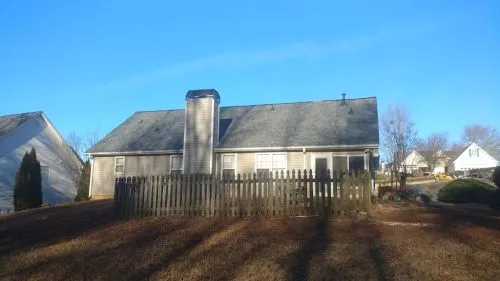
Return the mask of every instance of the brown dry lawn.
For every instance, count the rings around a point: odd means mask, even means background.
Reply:
[[[326,220],[314,218],[264,219],[190,219],[175,217],[117,220],[112,217],[110,201],[101,201],[25,212],[0,218],[0,280],[500,280],[500,225],[497,213],[482,213],[472,214],[450,208],[426,209],[415,205],[386,204],[376,207],[371,218],[333,218]]]

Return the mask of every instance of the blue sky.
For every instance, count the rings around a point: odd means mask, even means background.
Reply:
[[[135,111],[183,108],[185,92],[190,89],[215,88],[220,92],[222,106],[335,99],[344,91],[348,98],[377,96],[381,116],[390,104],[401,104],[407,107],[422,138],[433,132],[447,132],[452,140],[458,140],[464,126],[476,123],[500,128],[500,1],[279,1],[91,1],[0,1],[0,115],[30,111],[43,110],[65,137],[73,130],[79,133],[98,129],[101,137],[117,126]]]

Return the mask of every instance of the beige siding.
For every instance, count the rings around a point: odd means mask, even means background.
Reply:
[[[92,190],[92,197],[97,196],[110,195],[114,194],[114,182],[115,178],[114,173],[114,157],[94,157],[93,161],[92,174],[92,184],[91,182]]]
[[[115,177],[120,176],[132,177],[133,176],[142,176],[150,174],[157,175],[164,175],[169,173],[170,155],[153,155],[149,156],[125,156],[125,167],[123,176],[114,174],[115,156],[98,157],[94,157],[92,184],[92,196],[97,198],[102,196],[111,195],[114,193],[114,185]]]
[[[209,174],[210,172],[213,149],[213,139],[214,137],[212,129],[214,124],[215,102],[213,98],[197,98],[193,99],[188,99],[186,106],[186,116],[184,148],[184,173],[200,173]]]
[[[288,152],[287,157],[287,169],[291,171],[292,170],[303,170],[304,168],[304,154],[301,152]]]

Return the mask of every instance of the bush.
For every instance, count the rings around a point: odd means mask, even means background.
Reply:
[[[89,194],[90,172],[90,165],[89,161],[86,161],[82,167],[80,171],[80,173],[77,179],[77,193],[74,200],[78,202],[79,201],[85,201],[89,200],[88,194]]]
[[[500,210],[500,190],[496,189],[498,190],[491,191],[487,198],[487,202],[486,203],[493,209]]]
[[[500,166],[495,168],[492,176],[492,179],[495,184],[499,189],[500,187]]]
[[[478,180],[470,179],[459,179],[450,182],[443,187],[438,194],[438,200],[443,202],[454,203],[487,203],[489,197],[493,191],[493,187],[484,182]]]
[[[15,178],[15,183],[13,200],[15,212],[28,209],[41,207],[42,201],[42,188],[41,169],[40,164],[36,157],[36,152],[33,147],[30,152],[25,154]]]

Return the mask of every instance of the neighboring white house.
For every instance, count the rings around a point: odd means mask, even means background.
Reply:
[[[43,112],[32,112],[28,113],[0,116],[0,210],[13,209],[13,193],[15,177],[24,154],[34,148],[41,165],[43,202],[51,205],[73,200],[76,193],[75,177],[83,163],[79,157],[67,144],[51,123]]]
[[[453,162],[455,171],[460,171],[478,169],[494,167],[499,166],[499,159],[497,159],[489,153],[480,147],[475,143],[471,143]]]
[[[429,167],[423,155],[428,154],[432,154],[432,152],[425,151],[420,153],[415,150],[413,150],[405,159],[402,163],[401,171],[406,167],[406,172],[411,173],[419,171],[429,171]],[[431,174],[446,173],[448,172],[447,166],[448,167],[449,158],[443,151],[438,151],[436,155],[441,155],[440,158],[441,158],[435,166]],[[430,156],[427,158],[430,159]]]

